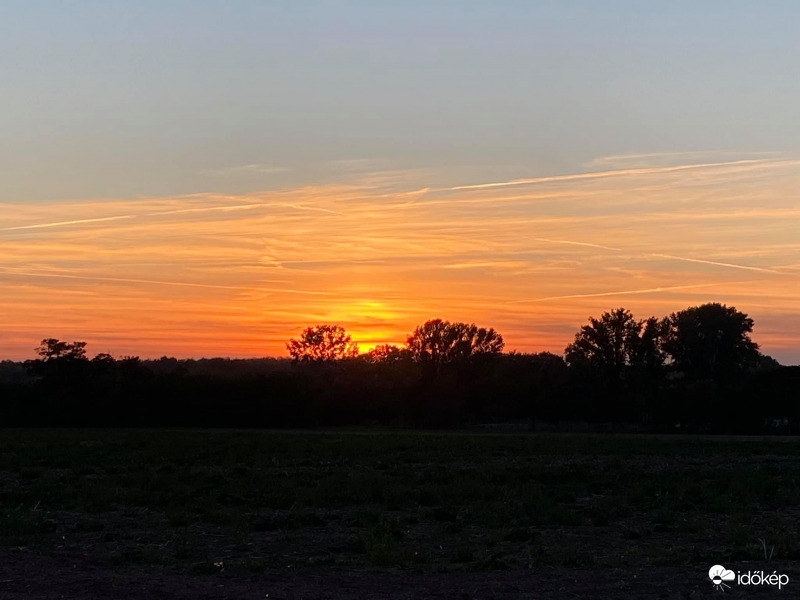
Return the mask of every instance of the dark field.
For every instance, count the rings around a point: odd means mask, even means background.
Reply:
[[[35,431],[5,430],[0,439],[0,488],[1,598],[653,598],[699,598],[716,594],[707,576],[710,565],[788,574],[792,581],[783,589],[733,586],[726,597],[776,595],[800,597],[797,561],[800,557],[800,439],[709,438],[595,435],[361,433],[129,430]]]

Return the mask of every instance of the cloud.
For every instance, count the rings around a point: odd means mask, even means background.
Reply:
[[[0,231],[13,231],[33,229],[37,229],[68,226],[75,225],[80,225],[113,221],[135,218],[137,215],[116,215],[118,216],[103,217],[82,219],[67,221],[63,221],[48,223],[41,223],[22,226],[19,226],[0,228]]]
[[[764,268],[730,263],[689,258],[663,254],[652,254],[652,256],[657,257],[688,262],[739,269],[776,274],[785,274],[780,271],[768,268]]]
[[[80,275],[64,273],[47,273],[15,270],[0,267],[0,272],[10,276],[23,277],[58,278],[97,282],[133,284],[158,285],[223,290],[262,292],[274,292],[288,294],[318,295],[325,296],[335,296],[336,294],[323,291],[315,291],[257,286],[248,287],[227,285],[145,279]]]
[[[557,300],[584,298],[591,298],[615,296],[626,295],[651,294],[679,290],[695,289],[727,285],[739,284],[748,282],[736,281],[738,282],[724,282],[700,284],[681,285],[671,286],[663,286],[651,288],[605,292],[574,294],[527,299],[516,300],[512,303],[530,303],[543,302]]]
[[[338,183],[240,195],[202,194],[187,196],[0,206],[0,269],[4,288],[0,300],[0,331],[31,332],[31,341],[0,341],[0,357],[27,357],[38,335],[82,339],[94,331],[105,340],[118,340],[130,352],[220,355],[284,354],[283,342],[308,323],[336,318],[355,338],[377,343],[401,339],[425,318],[438,316],[497,327],[512,348],[560,351],[588,314],[600,314],[617,295],[638,316],[666,314],[707,300],[733,304],[756,320],[757,340],[768,353],[771,347],[800,346],[800,332],[758,326],[782,315],[800,314],[795,275],[800,264],[800,211],[797,207],[800,164],[781,155],[775,159],[694,164],[515,180],[508,184],[468,185],[438,188],[419,180],[420,172],[370,176],[354,170],[356,183]],[[547,182],[546,187],[518,182]],[[732,268],[741,281],[730,281]]]
[[[353,158],[349,159],[342,159],[326,161],[322,165],[325,169],[338,172],[353,173],[372,173],[386,169],[391,165],[389,160],[381,158]]]
[[[242,176],[248,174],[271,175],[289,172],[291,169],[284,166],[264,164],[248,164],[244,165],[234,166],[217,169],[206,170],[204,173],[215,176],[228,177]]]
[[[457,270],[470,269],[478,269],[491,268],[493,269],[502,268],[506,269],[511,268],[517,268],[528,265],[523,261],[476,261],[474,262],[465,262],[441,265],[441,268],[446,269],[453,269]]]
[[[466,185],[444,188],[438,191],[452,191],[486,189],[491,188],[549,183],[555,183],[616,177],[647,175],[657,175],[689,170],[706,169],[716,167],[731,167],[753,166],[775,162],[768,159],[750,159],[734,161],[680,165],[663,167],[624,169],[605,171],[520,179],[516,179],[508,181]]]
[[[681,151],[617,154],[604,156],[593,159],[586,164],[587,168],[628,168],[636,166],[644,167],[667,166],[676,162],[681,163],[692,162],[713,163],[732,158],[747,159],[776,157],[782,154],[778,152],[752,152],[717,150],[702,150],[698,151]]]
[[[177,215],[186,215],[196,213],[244,211],[267,208],[288,208],[300,211],[317,211],[332,214],[342,215],[343,213],[323,208],[311,206],[305,206],[289,203],[269,203],[260,202],[256,203],[246,203],[226,205],[193,207],[134,214],[119,215],[43,223],[34,223],[29,225],[0,228],[0,232],[7,231],[15,231],[96,224],[129,219],[141,219]]]
[[[608,246],[585,242],[569,240],[554,240],[543,238],[531,238],[537,241],[547,242],[545,243],[563,244],[588,247],[608,250],[620,252],[622,251],[622,249]]]

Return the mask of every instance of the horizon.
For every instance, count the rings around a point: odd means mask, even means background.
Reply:
[[[287,355],[240,356],[209,355],[191,356],[172,356],[163,354],[159,356],[124,355],[98,352],[86,353],[86,358],[89,359],[94,355],[98,356],[104,354],[108,354],[116,360],[121,360],[131,358],[146,361],[157,361],[165,359],[184,361],[182,360],[192,360],[196,361],[205,360],[279,360],[294,361],[288,350],[288,343],[287,346]],[[504,347],[499,354],[510,354],[527,355],[550,354],[566,359],[566,351],[556,352],[547,351],[531,352],[520,351],[516,349],[509,349]],[[379,344],[370,344],[365,348],[359,345],[357,341],[353,340],[356,345],[357,357],[367,356]],[[768,358],[776,359],[781,366],[800,366],[800,365],[787,364],[766,353],[759,347],[760,354]],[[392,344],[386,344],[387,345],[399,348],[407,348],[410,340]],[[58,340],[58,341],[70,343],[83,343],[88,348],[89,344],[86,340],[79,340],[75,339],[69,340]],[[13,362],[22,362],[27,359],[8,359],[0,357],[0,363],[9,360]],[[324,324],[319,323],[307,327],[310,328]],[[598,314],[591,317],[598,318],[604,316]],[[640,323],[644,324],[644,320],[638,319]],[[42,339],[41,343],[47,342],[47,339]],[[448,319],[443,319],[446,323]],[[288,341],[294,341],[294,338]],[[498,332],[502,336],[502,332]]]
[[[377,344],[402,344],[416,326],[433,317],[474,323],[500,331],[510,351],[561,353],[587,319],[623,305],[639,320],[714,301],[735,307],[756,321],[751,339],[782,364],[800,364],[800,208],[800,95],[793,58],[800,50],[792,24],[800,17],[800,6],[782,1],[758,11],[743,2],[676,3],[644,7],[632,2],[449,3],[393,6],[341,1],[304,6],[244,0],[223,6],[180,2],[101,5],[83,0],[64,7],[12,2],[0,9],[0,47],[16,59],[2,66],[6,86],[0,116],[0,359],[25,360],[44,337],[87,341],[91,351],[144,357],[284,357],[286,343],[308,325],[333,322],[345,328],[364,352]]]

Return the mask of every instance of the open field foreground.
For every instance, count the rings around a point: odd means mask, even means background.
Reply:
[[[4,430],[0,438],[0,599],[268,598],[277,599],[356,598],[702,598],[720,595],[708,578],[708,569],[717,563],[739,572],[784,573],[790,580],[780,591],[771,585],[743,586],[734,581],[724,597],[800,597],[800,439],[711,438],[593,435],[293,432],[142,430]]]

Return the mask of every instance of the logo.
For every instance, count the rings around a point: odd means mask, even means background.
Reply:
[[[770,573],[762,571],[735,572],[720,565],[714,565],[709,569],[708,576],[715,588],[724,592],[726,588],[730,589],[731,587],[728,582],[734,582],[738,585],[749,586],[776,586],[780,590],[784,586],[789,583],[789,579],[788,575],[774,571]]]
[[[724,591],[724,588],[729,588],[732,587],[725,582],[734,581],[736,577],[732,570],[725,569],[722,565],[714,565],[709,570],[708,575],[716,589]]]

